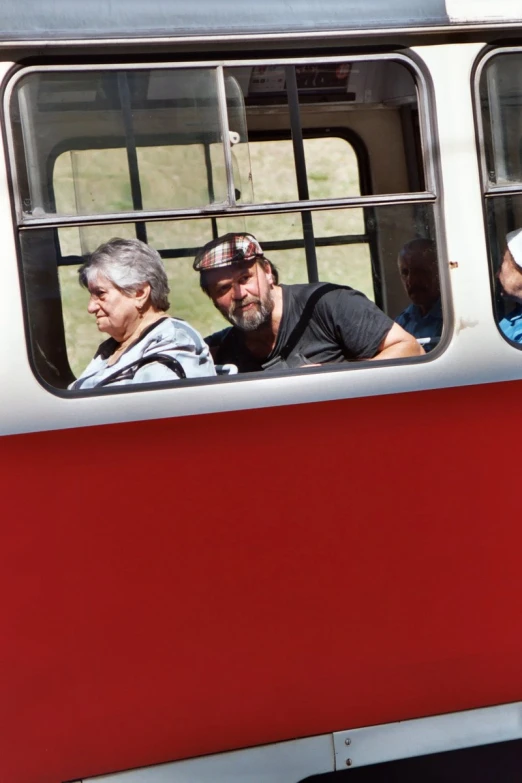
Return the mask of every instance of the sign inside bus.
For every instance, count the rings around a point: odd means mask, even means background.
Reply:
[[[307,93],[336,92],[346,94],[350,74],[352,66],[348,63],[322,63],[297,66],[295,70],[298,90]],[[271,66],[257,66],[252,69],[249,86],[249,94],[267,93],[274,94],[285,92],[286,87],[285,70],[283,66],[277,65]]]

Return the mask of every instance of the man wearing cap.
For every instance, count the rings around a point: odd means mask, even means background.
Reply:
[[[232,326],[206,338],[217,364],[235,364],[240,372],[247,372],[351,361],[378,359],[394,359],[424,354],[415,338],[394,322],[360,292],[348,287],[326,283],[279,285],[274,267],[265,257],[261,247],[253,235],[241,233],[230,233],[208,243],[197,253],[193,268],[200,272],[201,287]]]
[[[498,274],[498,278],[503,290],[503,296],[516,302],[514,309],[500,321],[499,326],[507,338],[518,343],[522,343],[522,229],[518,229],[507,234],[506,239],[507,244]]]

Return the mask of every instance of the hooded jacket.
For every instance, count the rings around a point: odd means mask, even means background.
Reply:
[[[73,390],[94,388],[100,386],[110,386],[178,380],[184,378],[208,377],[216,375],[214,363],[208,347],[199,333],[185,321],[166,316],[152,324],[142,332],[136,341],[130,345],[114,363],[109,365],[109,359],[120,344],[113,338],[109,338],[100,345],[94,357],[80,377],[68,387]]]

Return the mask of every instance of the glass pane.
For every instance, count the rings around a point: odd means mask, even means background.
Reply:
[[[522,348],[522,233],[516,234],[517,230],[522,229],[522,194],[510,196],[497,196],[486,201],[488,224],[488,238],[490,261],[493,308],[501,333],[508,339]]]
[[[298,192],[293,153],[292,143],[290,139],[280,139],[250,142],[250,151],[254,191],[256,203],[262,203],[292,201],[298,201]]]
[[[54,172],[54,189],[56,204],[57,214],[88,214],[97,212],[106,213],[133,209],[130,180],[126,151],[121,148],[109,149],[85,150],[68,151],[60,155],[56,161]]]
[[[236,218],[220,219],[218,222],[222,234],[221,227],[233,226],[226,230],[245,230],[255,235],[259,235],[264,237],[264,241],[277,241],[284,237],[288,239],[297,239],[302,238],[302,225],[300,213],[287,213],[289,214],[268,215],[262,215],[258,216],[252,215],[246,216],[239,223],[244,225],[244,229],[238,229],[234,227],[239,224]]]
[[[522,52],[497,55],[488,62],[482,73],[480,85],[480,92],[486,161],[489,182],[493,185],[504,185],[515,182],[522,182]]]
[[[79,257],[84,256],[96,249],[100,244],[115,236],[122,238],[136,238],[136,229],[134,224],[119,224],[113,227],[117,234],[115,235],[108,235],[107,231],[111,228],[103,225],[99,226],[87,226],[68,228],[62,228],[58,229],[58,233],[62,257],[75,256]]]
[[[323,137],[321,138],[305,138],[304,144],[309,192],[310,199],[335,198],[342,197],[348,194],[352,196],[360,195],[359,168],[358,161],[353,147],[344,139],[336,137]]]
[[[249,216],[234,222],[230,217],[225,225],[207,218],[142,224],[111,224],[93,227],[32,230],[23,232],[20,237],[31,350],[38,373],[50,384],[64,389],[85,368],[102,340],[92,316],[87,313],[88,294],[79,286],[77,271],[85,255],[113,237],[131,237],[144,228],[150,243],[162,254],[170,286],[171,314],[187,321],[204,336],[226,328],[227,322],[200,287],[199,275],[192,268],[194,257],[200,248],[222,231],[253,231]],[[392,318],[408,315],[410,328],[426,327],[425,316],[438,307],[438,337],[442,328],[432,207],[427,205],[395,205],[364,209],[364,234],[349,233],[350,210],[333,210],[312,213],[315,235],[315,250],[320,281],[353,288],[363,292]],[[309,274],[300,215],[293,215],[294,235],[289,237],[278,214],[255,217],[255,233],[267,258],[275,265],[281,285],[308,284]],[[406,245],[408,264],[414,264],[417,277],[421,265],[422,282],[410,290],[398,267]],[[435,293],[433,301],[426,302],[426,288]],[[316,230],[320,224],[329,228],[323,234]],[[520,216],[522,221],[522,200],[520,196]]]
[[[320,280],[348,286],[361,291],[371,300],[375,301],[372,272],[370,249],[368,244],[352,244],[340,246],[326,246],[316,248]]]
[[[354,63],[317,63],[295,67],[299,116],[303,136],[309,198],[342,198],[368,194],[394,193],[424,190],[424,168],[420,134],[417,90],[413,74],[405,65],[389,60]],[[298,181],[291,138],[293,133],[289,109],[291,94],[287,77],[293,66],[276,65],[232,68],[226,72],[233,75],[244,97],[255,204],[298,199]]]
[[[226,201],[226,184],[223,191],[223,186],[226,181],[226,176],[222,145],[214,143],[209,145],[195,144],[179,144],[175,146],[141,147],[137,149],[137,155],[143,204],[143,209],[153,211],[168,208],[186,208],[218,201]]]
[[[216,70],[212,69],[190,69],[33,73],[22,78],[14,90],[11,105],[15,151],[22,202],[26,213],[33,216],[54,213],[61,215],[91,214],[127,210],[155,210],[205,206],[211,203],[227,203],[227,185],[219,116]],[[242,104],[236,100],[234,111],[239,125]],[[244,175],[246,196],[249,180],[248,171]]]
[[[153,70],[33,73],[21,78],[12,95],[11,112],[18,187],[25,214],[34,216],[94,214],[115,211],[197,208],[227,202],[227,180],[221,136],[216,70],[205,68]],[[364,63],[327,63],[298,67],[295,72],[310,198],[351,198],[360,194],[405,192],[424,189],[416,87],[412,74],[404,65],[387,60]],[[298,191],[286,79],[293,66],[258,66],[227,69],[225,81],[234,186],[237,203],[266,203],[298,199]]]
[[[309,193],[310,199],[335,198],[349,195],[354,196],[360,195],[359,170],[358,160],[352,146],[343,138],[325,136],[316,138],[304,138],[304,145]],[[293,148],[291,139],[252,141],[249,146],[252,174],[255,185],[255,199],[257,203],[295,201],[299,199],[293,157]]]
[[[435,230],[432,205],[392,205],[365,209],[365,220],[371,258],[376,303],[395,319],[407,309],[413,307],[412,314],[420,324],[419,329],[423,328],[422,314],[433,309],[439,313],[439,336],[442,321],[439,278],[441,263],[438,259],[435,238]],[[414,280],[413,291],[408,292],[407,282],[401,275],[399,268],[400,256],[407,255],[406,264]],[[412,321],[411,329],[414,334],[416,326]]]
[[[352,209],[328,210],[313,213],[313,219],[314,229],[316,236],[355,235],[365,235],[364,212],[363,208],[350,208]]]

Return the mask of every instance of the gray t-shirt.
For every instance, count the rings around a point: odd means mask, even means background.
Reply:
[[[230,327],[205,338],[212,350],[217,364],[235,364],[240,372],[248,372],[296,367],[308,364],[323,364],[355,361],[375,356],[380,345],[392,327],[394,322],[363,294],[355,289],[328,283],[281,285],[283,297],[283,312],[276,343],[271,353],[262,359],[250,353],[245,345],[242,331],[236,327]]]

